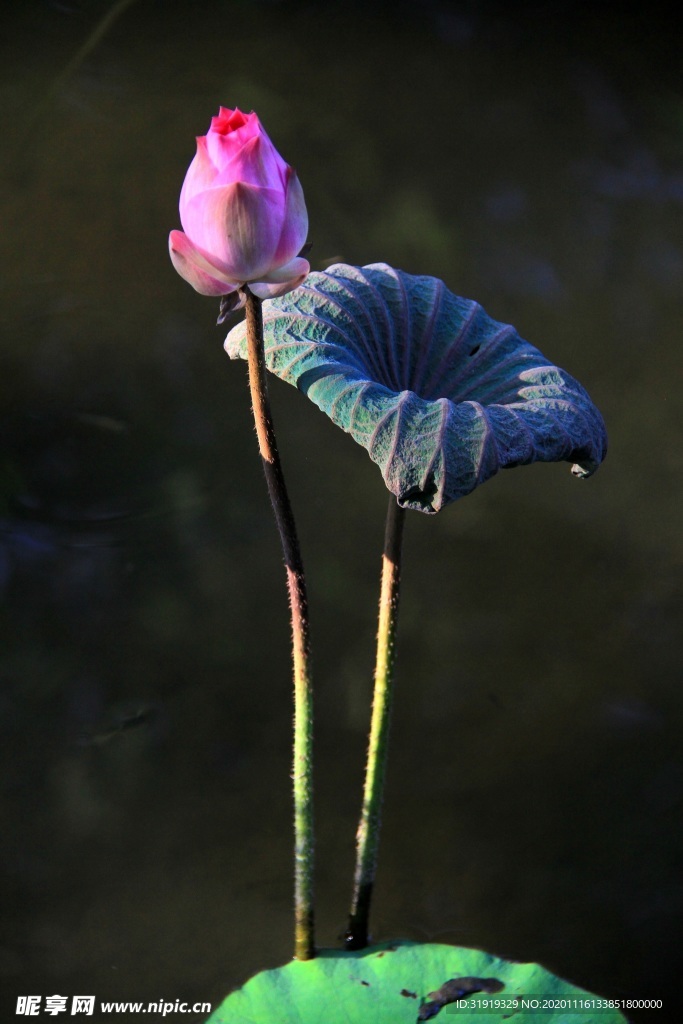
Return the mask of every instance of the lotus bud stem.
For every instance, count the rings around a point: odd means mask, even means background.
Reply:
[[[312,760],[312,689],[310,675],[310,636],[304,571],[294,519],[286,488],[277,447],[268,395],[264,347],[261,301],[246,287],[246,314],[249,380],[254,418],[260,452],[269,492],[283,548],[291,615],[294,680],[294,744],[293,765],[295,857],[295,959],[306,960],[314,957],[313,865],[314,861]]]

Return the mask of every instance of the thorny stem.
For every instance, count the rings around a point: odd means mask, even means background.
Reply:
[[[310,637],[304,571],[294,519],[286,488],[277,447],[268,396],[264,347],[261,301],[245,287],[249,382],[257,437],[270,497],[282,543],[287,578],[291,615],[294,679],[294,744],[293,767],[295,855],[295,959],[306,960],[314,957],[313,863],[314,858],[312,760],[312,689],[310,675]]]
[[[398,621],[402,537],[405,513],[391,494],[386,521],[382,571],[376,663],[372,712],[362,810],[357,833],[357,846],[353,896],[348,929],[345,936],[347,949],[361,949],[368,945],[368,921],[376,871],[384,784],[387,760],[389,731],[393,690],[393,674],[395,659],[395,645]]]

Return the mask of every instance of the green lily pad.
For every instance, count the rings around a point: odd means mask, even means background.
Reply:
[[[458,1021],[468,1024],[489,1024],[514,1018],[515,1024],[583,1024],[595,1018],[603,1024],[626,1024],[624,1017],[608,999],[591,994],[555,976],[537,964],[509,962],[479,950],[444,945],[395,942],[370,947],[357,952],[322,950],[313,961],[293,961],[280,968],[261,972],[224,1000],[207,1024],[414,1024],[439,1017],[439,1024]]]

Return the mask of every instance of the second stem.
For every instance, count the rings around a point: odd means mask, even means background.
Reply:
[[[346,946],[350,949],[361,949],[368,945],[368,922],[376,872],[383,796],[388,752],[388,745],[393,689],[393,677],[395,658],[395,644],[398,622],[402,542],[405,513],[392,494],[389,499],[385,530],[377,644],[377,652],[372,712],[362,810],[357,833],[357,848],[353,895],[348,929],[346,933]]]

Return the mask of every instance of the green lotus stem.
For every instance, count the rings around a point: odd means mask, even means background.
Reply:
[[[361,949],[368,945],[368,922],[376,872],[384,785],[387,761],[395,656],[395,646],[398,621],[402,539],[405,513],[391,494],[387,514],[383,558],[373,702],[366,771],[361,816],[357,832],[357,845],[353,895],[348,929],[345,936],[347,949]]]
[[[245,287],[249,379],[256,432],[270,497],[281,539],[286,570],[291,616],[294,681],[294,743],[293,766],[295,857],[295,959],[306,960],[315,957],[314,933],[313,880],[314,843],[312,765],[312,689],[310,675],[310,637],[304,572],[294,519],[286,488],[277,447],[268,396],[261,301]]]

